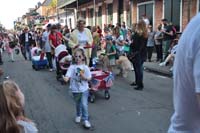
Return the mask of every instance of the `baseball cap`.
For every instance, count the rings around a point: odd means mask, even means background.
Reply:
[[[112,40],[112,36],[110,35],[108,35],[104,38],[107,40]]]

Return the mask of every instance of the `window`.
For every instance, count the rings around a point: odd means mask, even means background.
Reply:
[[[98,20],[97,24],[101,27],[102,27],[102,7],[100,7],[102,6],[98,7],[98,14],[97,12],[98,16]]]
[[[126,18],[127,18],[126,24],[129,28],[131,25],[131,7],[130,3],[126,3],[126,8],[125,8],[127,12],[126,16],[127,14]]]
[[[198,2],[198,10],[200,13],[200,0]]]
[[[93,26],[93,20],[94,12],[93,8],[89,10],[89,19],[90,17],[89,22],[89,26]]]
[[[64,23],[64,19],[60,19],[59,21],[60,23]]]
[[[110,24],[114,24],[112,23],[113,19],[113,5],[112,4],[108,4],[107,7],[108,14],[108,18],[107,23]]]
[[[69,18],[69,24],[71,30],[72,28],[72,20],[73,19]]]
[[[118,9],[119,21],[117,22],[122,23],[124,19],[123,12],[124,8],[123,10],[124,4],[124,0],[118,0],[119,5],[118,3]]]
[[[86,11],[82,11],[82,17],[85,18],[86,18]]]
[[[173,23],[176,27],[179,32],[180,28],[180,5],[181,1],[179,0],[165,0],[164,3],[164,7],[165,11],[164,12],[164,16],[168,21]]]
[[[143,4],[138,6],[139,13],[138,16],[139,14],[139,19],[142,19],[143,14],[144,15],[149,19],[150,23],[150,25],[154,26],[153,25],[153,3],[146,3],[148,4]]]

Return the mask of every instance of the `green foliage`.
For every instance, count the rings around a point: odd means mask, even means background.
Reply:
[[[57,4],[57,0],[52,0],[50,4],[50,7],[55,8],[56,8]]]

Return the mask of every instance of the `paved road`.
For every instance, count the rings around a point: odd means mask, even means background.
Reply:
[[[69,92],[68,85],[62,85],[56,81],[55,72],[50,72],[46,70],[36,71],[32,70],[31,62],[25,61],[20,57],[17,57],[17,61],[13,63],[7,61],[8,59],[4,55],[4,65],[2,66],[5,72],[4,76],[2,78],[8,75],[19,84],[26,97],[26,104],[25,109],[27,116],[34,120],[37,123],[40,133],[82,133],[86,132],[103,133],[166,133],[169,124],[169,120],[173,110],[172,105],[172,79],[145,72],[144,77],[145,87],[143,91],[136,91],[128,85],[133,79],[132,73],[130,73],[128,78],[125,79],[117,77],[111,90],[111,99],[107,101],[104,98],[102,92],[97,93],[97,98],[94,104],[89,104],[90,119],[94,127],[88,131],[82,128],[83,127],[74,123],[74,110],[75,112],[74,104],[71,93]]]

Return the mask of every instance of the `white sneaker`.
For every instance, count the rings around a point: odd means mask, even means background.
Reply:
[[[52,70],[54,69],[49,69],[50,72],[54,71]]]
[[[131,70],[134,71],[134,67],[132,67]]]
[[[90,122],[87,120],[85,120],[84,123],[83,123],[85,128],[90,128],[91,126]]]
[[[160,66],[166,66],[166,64],[167,63],[163,62],[158,65]]]
[[[81,121],[81,117],[79,116],[78,115],[75,119],[76,124],[77,123],[80,123]]]
[[[173,65],[170,69],[171,73],[173,70]]]

